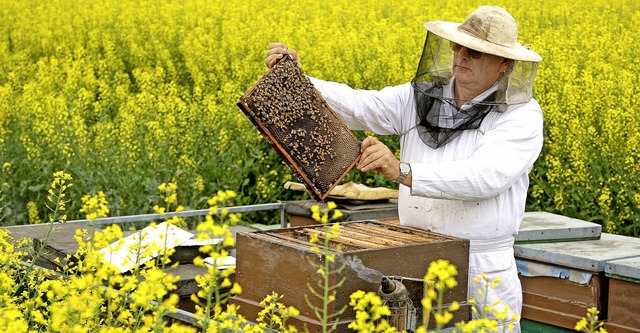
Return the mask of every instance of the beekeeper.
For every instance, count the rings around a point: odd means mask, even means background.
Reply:
[[[528,175],[543,146],[543,116],[540,105],[533,97],[532,87],[538,64],[542,59],[537,53],[519,42],[517,25],[513,17],[504,9],[496,6],[481,6],[469,15],[463,23],[432,21],[423,23],[428,32],[416,75],[409,83],[385,88],[379,91],[353,89],[343,84],[311,78],[312,82],[329,104],[352,130],[367,130],[382,135],[400,135],[400,160],[382,143],[374,137],[367,137],[362,143],[362,156],[357,166],[362,171],[374,170],[399,184],[398,210],[401,224],[470,239],[469,296],[480,302],[485,297],[478,294],[478,285],[471,279],[483,272],[491,281],[499,276],[501,280],[489,294],[489,305],[499,299],[520,317],[522,303],[522,292],[517,273],[513,249],[514,239],[523,218],[529,181]],[[265,62],[269,68],[286,55],[298,60],[297,52],[280,43],[271,43]],[[519,320],[512,320],[513,332],[520,332]]]

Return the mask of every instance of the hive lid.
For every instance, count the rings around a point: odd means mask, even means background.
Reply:
[[[618,259],[640,256],[640,239],[636,238],[605,233],[602,233],[600,239],[568,242],[558,242],[527,244],[518,244],[514,245],[514,253],[517,258],[535,260],[540,262],[552,264],[579,269],[592,272],[603,272],[605,267],[606,262]]]
[[[637,255],[639,256],[622,259],[614,260],[610,261],[605,264],[605,272],[607,276],[621,278],[626,280],[630,280],[636,282],[640,282],[640,254]]]
[[[298,179],[317,201],[324,201],[331,191],[355,165],[360,156],[360,142],[329,106],[295,62],[288,57],[285,57],[274,66],[236,103],[249,119],[292,170]]]
[[[98,251],[105,263],[110,263],[120,270],[121,273],[125,273],[146,262],[160,255],[162,251],[174,248],[194,237],[194,234],[179,228],[167,222],[150,225],[121,239],[116,240],[104,248]],[[142,256],[137,252],[143,252]]]
[[[586,221],[546,212],[526,212],[516,238],[516,243],[554,242],[561,241],[590,240],[599,239],[601,234],[601,225]]]

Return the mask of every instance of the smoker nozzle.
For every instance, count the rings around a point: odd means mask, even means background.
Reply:
[[[391,282],[394,280],[392,280],[387,277],[383,277],[381,281],[381,292],[385,294],[388,294],[393,292],[396,288],[396,287],[395,283]]]
[[[382,277],[381,284],[379,290],[379,294],[387,298],[394,299],[399,299],[408,297],[408,292],[406,288],[403,283],[399,280],[387,277]]]

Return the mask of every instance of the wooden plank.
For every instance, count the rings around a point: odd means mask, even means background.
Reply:
[[[617,325],[632,328],[640,328],[640,284],[613,278],[609,278],[609,285],[608,321]]]
[[[588,284],[581,284],[573,282],[567,279],[543,276],[529,277],[519,275],[523,292],[535,295],[572,302],[579,304],[584,304],[590,306],[597,306],[600,301],[601,297],[607,295],[602,293],[602,289],[606,289],[606,282],[603,282],[601,277],[594,275]]]
[[[458,238],[446,235],[432,232],[425,231],[425,230],[412,227],[398,225],[396,224],[379,221],[363,221],[359,222],[346,222],[349,223],[361,223],[363,227],[369,227],[376,228],[381,231],[386,233],[390,237],[403,237],[410,236],[414,243],[432,243],[456,239]]]
[[[288,215],[289,219],[289,223],[291,227],[298,227],[302,226],[315,225],[319,223],[310,217],[301,216],[297,215]]]
[[[404,244],[419,243],[424,241],[424,238],[420,237],[416,237],[416,235],[410,233],[402,232],[398,232],[388,228],[383,228],[379,226],[375,225],[368,225],[363,223],[361,224],[349,224],[345,226],[350,229],[357,230],[379,237],[391,238],[392,239],[404,243]]]
[[[350,246],[354,246],[364,248],[382,248],[386,246],[377,242],[373,242],[369,240],[358,239],[349,237],[339,236],[334,236],[330,239],[332,243]],[[306,232],[311,235],[316,235],[323,243],[329,236],[327,232],[321,229],[305,229]]]
[[[383,237],[380,235],[375,235],[363,233],[353,229],[347,225],[341,228],[340,231],[341,237],[360,239],[370,242],[389,247],[394,246],[399,246],[404,245],[407,243],[395,240],[390,237]]]
[[[608,333],[640,333],[640,328],[636,326],[637,327],[629,327],[617,324],[618,323],[609,322],[605,322],[604,324],[604,328],[606,329]]]
[[[573,300],[543,296],[527,292],[523,292],[523,305],[542,308],[564,314],[578,317],[580,316],[584,317],[587,313],[587,309],[595,305],[596,304],[590,306],[584,303],[572,301]],[[524,317],[530,319],[536,319],[534,318]],[[556,324],[552,322],[547,322],[551,324]]]
[[[573,330],[577,322],[581,320],[586,314],[586,310],[584,314],[579,316],[558,311],[546,308],[528,304],[523,304],[522,311],[522,317],[528,319],[540,322]]]
[[[573,329],[578,321],[587,315],[587,308],[596,307],[600,312],[600,318],[607,319],[607,306],[608,278],[602,274],[594,274],[588,284],[581,284],[573,282],[567,279],[543,276],[531,277],[520,276],[523,292],[523,308],[522,317],[528,319],[566,328]]]

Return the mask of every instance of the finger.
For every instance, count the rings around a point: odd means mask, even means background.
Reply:
[[[359,150],[363,153],[369,147],[379,142],[376,138],[369,136],[363,140],[360,146],[361,149]]]
[[[386,148],[383,144],[378,143],[370,146],[364,151],[358,166],[363,171],[369,171],[378,169],[383,167],[385,162]]]
[[[268,68],[272,68],[283,56],[282,54],[274,54],[269,56],[265,59],[265,63]]]
[[[274,48],[272,49],[268,49],[267,54],[267,56],[278,55],[283,55],[287,54],[287,49],[285,48]]]
[[[365,172],[372,171],[378,169],[380,163],[378,159],[374,153],[365,156],[364,154],[358,166],[358,170]]]
[[[373,148],[373,147],[380,142],[375,138],[370,136],[363,140],[360,146],[361,151],[362,155],[360,159],[358,167],[363,167],[368,164],[371,163],[371,155],[375,152],[375,148]]]

